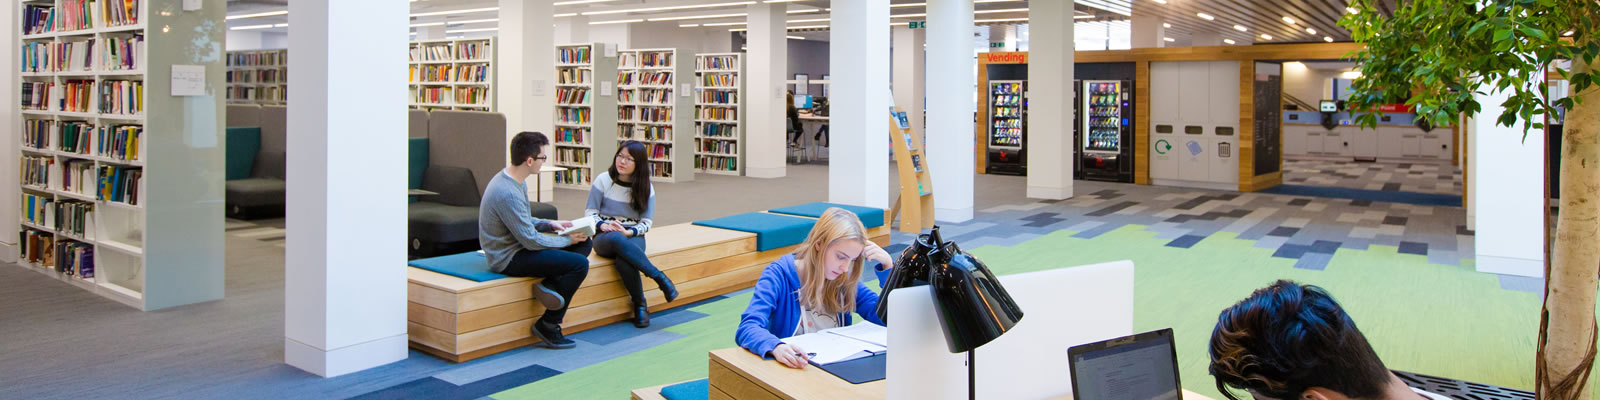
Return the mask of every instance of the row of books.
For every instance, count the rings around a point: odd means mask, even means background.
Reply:
[[[471,65],[462,65],[458,67],[454,73],[454,82],[468,82],[479,83],[488,82],[490,73],[489,65],[485,64],[473,64]]]
[[[555,143],[560,144],[584,145],[589,142],[590,129],[586,128],[560,127],[555,129],[554,136]]]
[[[55,72],[84,72],[91,71],[95,65],[93,57],[96,40],[91,38],[83,41],[64,41],[49,43],[49,56],[52,61],[50,71]]]
[[[411,66],[408,82],[441,82],[448,81],[451,76],[449,72],[453,69],[451,65],[423,65],[419,66]]]
[[[569,185],[590,185],[589,168],[573,168],[568,170],[553,172],[553,179],[556,184]]]
[[[674,57],[673,52],[667,51],[652,52],[624,53],[621,61],[621,65],[630,67],[634,66],[654,68],[659,67],[669,67],[673,66]]]
[[[113,126],[101,127],[99,144],[97,148],[98,155],[113,159],[128,161],[140,160],[140,144],[143,127],[138,125],[119,125]]]
[[[649,144],[646,149],[650,154],[650,158],[653,160],[666,160],[671,158],[672,150],[670,145],[658,144]]]
[[[736,87],[738,83],[736,74],[728,73],[708,73],[702,75],[702,85],[709,87]]]
[[[79,41],[35,42],[24,43],[22,47],[21,60],[21,72],[33,73],[44,72],[91,72],[98,68],[107,71],[123,71],[137,69],[143,58],[143,36],[130,36],[128,37],[94,38]]]
[[[738,142],[731,141],[711,140],[700,140],[699,151],[703,153],[730,155],[734,155],[738,153]]]
[[[48,186],[50,181],[49,177],[51,170],[55,164],[55,158],[48,156],[37,156],[23,155],[21,160],[20,179],[20,184],[44,187]]]
[[[61,29],[64,31],[71,31],[89,29],[93,28],[92,9],[94,2],[90,0],[60,0],[57,10],[61,19]]]
[[[24,229],[20,236],[20,243],[22,243],[21,258],[30,263],[46,266],[51,266],[55,265],[55,255],[56,255],[53,235],[49,233],[31,229]]]
[[[701,123],[698,128],[699,135],[706,137],[714,137],[737,138],[738,132],[738,127],[734,124],[710,123]]]
[[[257,99],[263,88],[244,86],[235,86],[233,87],[228,87],[226,91],[228,99]]]
[[[737,70],[739,67],[739,56],[703,56],[698,58],[696,68],[701,69],[732,70]]]
[[[145,38],[141,35],[134,36],[102,38],[99,57],[103,62],[102,69],[109,71],[126,71],[139,69],[145,58]]]
[[[648,104],[671,105],[672,97],[673,93],[672,89],[626,89],[618,91],[618,102],[635,104],[644,103]]]
[[[705,120],[736,122],[738,121],[737,109],[732,108],[710,107],[701,107],[698,113],[698,119]]]
[[[672,85],[673,72],[654,71],[623,71],[619,73],[617,85]]]
[[[121,80],[101,81],[100,86],[101,101],[99,109],[101,113],[127,115],[137,115],[143,113],[144,85],[142,81]]]
[[[488,41],[477,41],[473,42],[461,42],[456,44],[456,52],[455,56],[457,60],[483,60],[489,57],[490,46]]]
[[[444,103],[446,99],[452,98],[454,93],[450,87],[420,87],[412,89],[413,99],[413,103],[424,103],[435,104]]]
[[[557,49],[557,63],[564,64],[591,64],[591,49],[588,45],[582,47],[565,47]]]
[[[640,132],[645,140],[658,141],[672,141],[672,127],[668,126],[645,126]]]
[[[412,47],[410,50],[410,61],[447,61],[451,60],[451,52],[449,44],[428,44]]]
[[[284,83],[287,77],[286,71],[279,69],[272,69],[268,70],[231,70],[225,72],[225,78],[228,83],[258,83],[275,84]]]
[[[455,89],[455,103],[465,105],[486,105],[490,103],[490,88],[486,87],[460,87]]]
[[[95,175],[95,166],[93,162],[86,160],[70,160],[65,163],[62,173],[62,190],[67,192],[89,196],[94,196],[93,189],[95,186],[97,179]]]
[[[26,82],[21,82],[21,92],[20,107],[24,110],[49,110],[51,107],[52,94],[55,84],[52,82]]]
[[[95,128],[93,124],[80,121],[63,121],[49,128],[58,133],[53,136],[59,138],[57,149],[62,152],[86,155],[90,153],[90,145]]]
[[[723,157],[707,155],[697,156],[694,164],[697,169],[711,171],[738,171],[738,159],[731,156]]]
[[[42,196],[24,193],[21,199],[21,217],[25,222],[36,225],[47,226],[54,220],[55,207],[54,206],[54,200],[48,196]]]
[[[653,161],[648,164],[651,166],[651,172],[653,177],[662,178],[668,178],[672,177],[673,169],[673,165],[668,162],[661,162]]]
[[[717,90],[700,90],[699,102],[704,103],[721,104],[736,105],[739,101],[737,92],[733,91]]]
[[[98,198],[103,201],[119,202],[131,205],[140,205],[139,183],[142,177],[142,168],[115,166],[101,166],[99,175]]]
[[[22,11],[23,35],[30,35],[48,33],[56,31],[56,15],[54,6],[45,5],[25,4]]]
[[[51,63],[52,59],[51,55],[52,43],[46,42],[29,42],[22,44],[21,50],[20,61],[21,72],[26,73],[33,73],[55,71],[55,69]]]
[[[58,247],[57,259],[59,260],[56,270],[65,274],[82,279],[92,279],[94,275],[94,256],[93,246],[82,242],[63,240]]]
[[[94,84],[94,80],[70,80],[63,82],[62,87],[63,92],[60,101],[61,106],[60,110],[68,112],[83,112],[81,113],[93,112],[91,105],[91,101],[94,97],[93,90]]]
[[[592,123],[592,110],[588,108],[557,108],[557,122],[565,124],[574,124],[583,125]]]
[[[588,88],[580,87],[570,87],[568,88],[558,88],[557,93],[556,104],[561,105],[591,104],[591,92]]]
[[[592,81],[592,70],[575,68],[558,68],[558,84],[585,84]]]
[[[119,26],[136,25],[139,21],[139,2],[142,0],[94,0],[100,2],[103,6],[101,17],[105,20],[106,26]]]
[[[81,201],[62,201],[55,205],[56,210],[54,214],[55,229],[59,232],[82,238],[88,237],[87,232],[92,232],[93,203]]]
[[[263,52],[237,52],[227,54],[226,66],[280,66],[287,65],[286,52],[272,51],[267,51]]]
[[[589,149],[577,148],[564,148],[556,148],[557,162],[563,164],[571,164],[588,165],[591,152]]]
[[[656,122],[663,123],[672,122],[672,111],[670,107],[623,107],[618,109],[618,121]]]

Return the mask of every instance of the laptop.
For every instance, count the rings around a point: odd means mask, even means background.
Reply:
[[[1098,342],[1074,346],[1069,349],[1069,363],[1074,400],[1181,400],[1182,392],[1177,369],[1175,348],[1171,329],[1167,328]]]

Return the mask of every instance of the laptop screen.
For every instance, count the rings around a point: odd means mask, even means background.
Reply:
[[[1076,400],[1176,400],[1182,397],[1176,369],[1175,354],[1170,328],[1137,335],[1073,347],[1070,352],[1072,375],[1075,396]]]

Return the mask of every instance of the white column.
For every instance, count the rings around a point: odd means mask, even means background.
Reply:
[[[1002,43],[1005,46],[998,51],[1011,52],[1018,51],[1019,48],[1018,25],[1007,25],[1003,27],[1003,31]],[[995,49],[991,49],[992,52]]]
[[[777,178],[786,176],[786,129],[785,88],[788,60],[788,41],[786,37],[786,3],[769,4],[761,3],[748,6],[748,35],[745,71],[748,76],[745,87],[750,92],[746,99],[748,107],[745,130],[746,176],[762,178]]]
[[[405,269],[406,205],[403,194],[406,186],[406,85],[404,73],[372,73],[383,66],[405,65],[406,53],[393,50],[407,46],[407,3],[387,0],[343,0],[326,2],[296,2],[290,5],[290,80],[294,85],[288,109],[287,209],[288,235],[285,266],[285,363],[327,378],[403,360],[407,355],[407,281]]]
[[[446,39],[446,26],[441,24],[442,25],[434,25],[418,27],[415,40],[419,41],[438,40],[442,40]]]
[[[497,53],[497,108],[507,119],[507,143],[514,134],[524,131],[535,131],[549,134],[553,131],[554,105],[552,81],[554,76],[553,8],[552,0],[499,0],[499,37]],[[509,163],[509,154],[501,154],[506,159]],[[550,154],[548,146],[543,153]]]
[[[6,221],[0,224],[0,262],[14,263],[18,255],[17,246],[19,228],[20,197],[17,193],[20,179],[18,169],[20,156],[18,135],[21,127],[21,118],[19,108],[20,74],[18,60],[20,45],[20,25],[13,23],[19,20],[18,12],[19,6],[13,3],[0,6],[0,21],[7,21],[6,28],[0,30],[0,48],[7,49],[0,52],[0,66],[4,66],[3,77],[0,81],[0,111],[0,132],[6,132],[0,140],[0,159],[7,160],[0,164],[0,187],[11,195],[0,196],[0,221]]]
[[[904,25],[893,27],[893,46],[892,51],[894,72],[891,83],[893,88],[895,104],[907,113],[912,129],[918,135],[926,136],[924,107],[925,77],[925,55],[926,29],[911,29]]]
[[[1199,31],[1201,32],[1196,32],[1191,35],[1191,46],[1221,46],[1225,43],[1222,42],[1223,38],[1221,33],[1213,31]]]
[[[1524,135],[1522,120],[1512,127],[1499,126],[1496,121],[1503,111],[1500,104],[1508,98],[1509,93],[1496,91],[1490,84],[1479,89],[1489,95],[1480,95],[1476,100],[1483,108],[1472,123],[1473,142],[1470,146],[1472,177],[1469,219],[1475,219],[1475,265],[1478,272],[1537,277],[1543,277],[1544,253],[1542,249],[1544,236],[1543,211],[1547,206],[1543,197],[1545,181],[1534,177],[1542,177],[1546,159],[1544,144],[1546,138],[1542,129],[1531,129]]]
[[[1156,48],[1165,47],[1166,42],[1162,39],[1166,36],[1164,25],[1164,21],[1160,16],[1154,15],[1136,15],[1131,18],[1131,48]],[[1216,41],[1220,42],[1220,38]]]
[[[1074,6],[1072,1],[1042,2],[1030,6],[1030,41],[1029,64],[1027,151],[1027,197],[1043,199],[1065,199],[1073,196],[1073,180],[1075,151],[1073,142],[1074,100],[1074,71],[1070,66],[1074,65]]]
[[[927,7],[927,93],[927,165],[932,176],[935,199],[935,220],[950,222],[960,222],[972,219],[974,201],[973,182],[975,167],[973,120],[976,107],[974,100],[976,80],[972,43],[974,7],[972,0],[929,0]]]
[[[830,127],[828,200],[835,203],[884,208],[889,208],[888,171],[889,106],[891,93],[889,89],[889,0],[833,0],[830,26]],[[963,44],[970,47],[968,38]],[[970,48],[966,57],[971,59]]]

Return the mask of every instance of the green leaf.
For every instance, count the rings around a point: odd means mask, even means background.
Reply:
[[[1519,27],[1518,31],[1522,32],[1525,35],[1534,37],[1543,40],[1548,40],[1548,37],[1544,31],[1536,28],[1529,27],[1523,26],[1525,27]]]
[[[1494,42],[1501,43],[1507,40],[1511,37],[1512,33],[1511,29],[1496,29],[1494,36]]]

